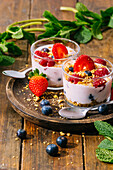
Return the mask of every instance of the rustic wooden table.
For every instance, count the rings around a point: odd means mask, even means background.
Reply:
[[[34,124],[24,119],[18,114],[14,111],[9,102],[7,98],[5,89],[8,78],[1,73],[7,67],[0,67],[0,165],[0,169],[9,170],[59,170],[57,169],[66,170],[109,170],[113,169],[113,165],[101,162],[97,159],[95,151],[98,145],[104,137],[97,135],[96,130],[89,135],[84,133],[78,134],[66,134],[68,139],[68,143],[67,148],[60,149],[60,154],[56,157],[52,157],[46,154],[46,148],[47,144],[52,143],[56,143],[56,139],[60,134],[60,132],[55,132],[51,130],[45,129]],[[58,19],[74,20],[74,14],[71,12],[63,12],[59,10],[60,6],[66,6],[75,7],[76,1],[72,0],[69,1],[65,0],[58,0],[54,1],[50,0],[33,0],[35,1],[27,0],[0,0],[0,32],[4,32],[7,26],[12,23],[21,20],[32,18],[37,18],[42,17],[43,11],[47,10],[51,11]],[[97,40],[93,40],[87,44],[83,45],[84,44],[80,45],[81,49],[81,53],[87,54],[89,55],[104,56],[104,58],[109,59],[113,64],[113,29],[104,32],[104,37],[102,41]],[[16,62],[12,66],[8,66],[7,69],[19,70],[25,67],[26,64],[30,64],[30,52],[29,47],[26,41],[21,40],[16,42],[21,48],[23,53],[21,57],[16,57]],[[99,12],[101,8],[104,10],[109,7],[113,5],[113,1],[109,0],[94,0],[80,0],[80,2],[84,3],[89,9],[95,12]],[[33,135],[33,138],[26,140],[22,141],[16,137],[16,133],[19,128],[24,128],[29,135]]]

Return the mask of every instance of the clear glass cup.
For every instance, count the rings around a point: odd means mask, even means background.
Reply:
[[[91,106],[108,101],[110,100],[111,92],[112,81],[113,67],[112,63],[109,61],[104,59],[106,62],[106,66],[103,66],[97,63],[94,63],[97,65],[95,70],[92,70],[92,76],[87,76],[90,78],[87,78],[86,73],[85,75],[84,71],[79,73],[80,77],[74,72],[73,73],[69,71],[69,67],[73,67],[74,64],[76,59],[68,59],[68,60],[64,62],[62,67],[63,71],[63,82],[65,99],[70,106],[74,106],[87,107]],[[101,77],[95,77],[94,75],[97,68],[100,68],[101,70],[101,67],[105,67],[108,69],[109,73],[108,75],[105,75]],[[101,58],[99,57],[94,57],[93,55],[92,59],[95,60],[95,58]],[[102,57],[101,59],[103,59]]]
[[[59,38],[54,37],[50,38],[47,38],[39,40],[32,44],[31,49],[32,68],[33,71],[36,67],[38,69],[41,74],[42,71],[45,75],[46,74],[48,81],[48,89],[55,90],[63,89],[62,69],[62,65],[64,61],[65,61],[69,58],[75,57],[79,54],[80,50],[80,49],[79,45],[75,42],[71,40],[63,38]],[[57,43],[61,43],[66,46],[66,47],[68,51],[68,56],[64,57],[65,58],[56,59],[52,58],[53,61],[54,59],[55,65],[53,66],[44,66],[40,65],[40,61],[45,58],[39,56],[35,54],[36,50],[40,50],[45,47],[49,49],[51,54],[52,46]],[[46,58],[46,60],[50,61],[50,58]]]

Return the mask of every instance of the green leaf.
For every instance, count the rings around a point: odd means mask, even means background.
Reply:
[[[113,141],[107,140],[109,139],[105,139],[97,146],[100,148],[111,150],[113,150]]]
[[[0,41],[6,40],[11,38],[11,34],[7,32],[2,32],[4,33],[0,34]]]
[[[76,18],[78,23],[81,22],[85,22],[85,25],[87,25],[91,26],[94,22],[93,20],[88,18],[84,16],[83,15],[82,13],[78,12],[75,14],[75,20]]]
[[[29,40],[27,41],[31,44],[30,45],[35,42],[35,34],[33,33],[26,32],[25,30],[21,30],[23,31],[23,38],[27,40]]]
[[[49,11],[45,11],[43,14],[43,16],[56,25],[56,27],[60,28],[58,29],[62,28],[62,26],[57,18],[50,13]]]
[[[74,40],[77,41],[79,43],[86,43],[90,41],[92,37],[91,31],[87,28],[83,26],[82,25],[81,29],[79,29],[76,33],[75,31]]]
[[[7,42],[6,45],[7,50],[8,48],[8,52],[16,56],[18,56],[22,55],[22,52],[18,46],[16,46],[14,42]]]
[[[15,31],[17,32],[12,33],[12,38],[19,39],[23,38],[24,34],[23,36],[23,32],[21,28],[19,26],[19,30]]]
[[[2,56],[0,54],[0,62],[4,61],[3,60]]]
[[[96,156],[99,160],[104,162],[113,163],[113,151],[105,149],[98,148],[100,149],[96,149]]]
[[[4,53],[7,52],[8,52],[8,48],[6,46],[6,41],[4,39],[0,44],[0,48]]]
[[[14,58],[9,56],[3,55],[0,54],[0,58],[2,58],[2,61],[0,62],[0,66],[7,66],[12,65],[15,61],[15,59]]]
[[[81,12],[81,11],[85,11],[85,12],[89,10],[87,8],[83,3],[79,2],[77,3],[76,4],[76,9]]]
[[[101,31],[101,27],[102,23],[99,21],[97,21],[93,24],[92,29],[92,33],[94,37],[100,40],[103,39],[102,32]]]
[[[108,27],[113,28],[113,13],[110,18],[110,20],[108,24]]]
[[[95,128],[98,130],[99,134],[105,136],[106,138],[106,136],[111,138],[112,140],[113,138],[113,126],[112,126],[106,122],[100,121],[95,121],[94,124]]]

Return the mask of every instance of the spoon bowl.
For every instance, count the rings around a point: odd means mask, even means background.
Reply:
[[[93,106],[87,108],[85,107],[76,107],[78,106],[74,107],[66,107],[62,109],[59,110],[59,114],[62,118],[63,117],[70,119],[80,119],[84,118],[89,110],[93,110],[98,109],[96,108],[103,104],[108,104],[106,105],[113,104],[113,100],[108,102],[103,103]]]
[[[21,72],[13,70],[4,70],[2,73],[7,76],[15,78],[25,78],[26,77],[26,73],[32,69],[33,68],[29,68]]]

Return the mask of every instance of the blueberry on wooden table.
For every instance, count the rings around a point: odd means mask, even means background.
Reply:
[[[54,156],[56,156],[58,152],[58,146],[54,144],[51,144],[46,147],[46,151],[49,155]]]
[[[40,102],[40,106],[43,107],[45,105],[50,105],[50,102],[48,100],[44,99]]]
[[[25,139],[27,134],[25,130],[23,129],[19,129],[17,132],[17,136],[21,139]]]
[[[67,138],[63,136],[59,136],[56,140],[57,144],[61,147],[66,147],[67,142]]]
[[[43,106],[42,108],[42,112],[45,116],[46,115],[52,114],[52,110],[51,106]]]
[[[107,114],[108,114],[108,105],[104,104],[103,104],[99,106],[98,109],[99,113],[104,115]]]

